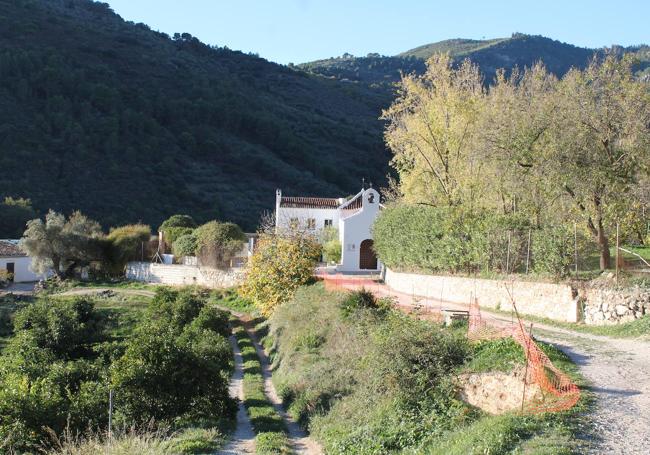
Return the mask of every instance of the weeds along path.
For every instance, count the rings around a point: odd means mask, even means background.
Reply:
[[[152,291],[140,289],[115,288],[101,287],[90,287],[88,288],[74,288],[70,290],[54,294],[60,296],[74,296],[93,295],[105,293],[110,293],[139,296],[148,297],[154,297],[155,293]]]
[[[650,454],[650,432],[648,428],[650,421],[650,342],[631,339],[617,339],[578,332],[541,323],[533,322],[533,333],[535,338],[553,344],[567,354],[590,384],[589,390],[595,398],[594,408],[588,417],[593,426],[585,430],[586,453],[595,454],[632,455]],[[353,280],[342,285],[340,280],[335,279],[327,284],[335,288],[356,289],[364,287],[379,296],[396,298],[399,309],[409,312],[415,307],[413,295],[400,294],[381,284],[360,280]],[[439,316],[438,309],[469,310],[469,305],[455,303],[415,296],[419,307],[426,311],[433,311],[432,316]],[[481,308],[481,312],[504,326],[513,323],[510,317]],[[526,325],[530,327],[531,321],[525,321]]]
[[[218,452],[221,455],[255,454],[255,435],[244,404],[243,383],[243,366],[242,355],[235,337],[231,335],[229,340],[233,350],[235,362],[233,374],[230,383],[229,389],[231,397],[239,399],[239,403],[237,415],[236,429],[230,441],[222,450]]]
[[[274,407],[276,411],[284,420],[288,431],[288,436],[293,450],[298,454],[302,454],[317,455],[322,454],[322,449],[319,444],[309,437],[291,417],[284,411],[282,401],[279,397],[272,381],[272,375],[269,360],[257,337],[252,321],[243,321],[244,327],[253,343],[260,361],[262,374],[264,381],[264,390],[265,394]]]

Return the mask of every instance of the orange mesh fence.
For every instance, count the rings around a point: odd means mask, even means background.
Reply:
[[[470,306],[470,313],[468,333],[468,338],[472,340],[481,340],[511,337],[522,347],[526,356],[526,373],[525,377],[526,385],[538,385],[541,393],[523,405],[523,411],[529,413],[557,412],[572,408],[580,400],[580,391],[577,385],[564,373],[554,366],[548,357],[540,348],[526,329],[523,322],[517,315],[510,324],[502,320],[483,316],[476,298]]]
[[[518,315],[509,322],[502,319],[483,315],[476,299],[469,306],[443,301],[441,297],[424,297],[397,292],[370,277],[318,273],[318,278],[323,280],[327,290],[353,290],[366,289],[381,298],[390,298],[400,310],[415,314],[419,318],[437,321],[442,321],[442,314],[445,309],[459,310],[460,309],[469,310],[469,319],[468,338],[475,341],[510,337],[523,347],[526,358],[525,386],[537,385],[541,393],[534,394],[534,398],[523,404],[522,411],[529,414],[563,411],[571,408],[580,400],[580,391],[576,384],[564,373],[554,366],[548,357],[540,348],[526,329],[523,322]]]

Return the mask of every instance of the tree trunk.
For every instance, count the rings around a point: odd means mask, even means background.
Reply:
[[[599,221],[598,226],[597,241],[600,251],[600,270],[603,271],[611,267],[611,258],[609,245],[609,241],[605,233],[603,228],[602,221]]]

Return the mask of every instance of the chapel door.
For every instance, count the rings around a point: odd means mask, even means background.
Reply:
[[[360,247],[360,264],[359,268],[365,270],[377,270],[377,258],[375,252],[373,248],[374,243],[372,239],[367,239],[362,241]]]

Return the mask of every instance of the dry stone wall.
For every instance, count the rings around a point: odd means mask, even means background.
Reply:
[[[210,268],[186,265],[172,265],[142,262],[131,262],[127,264],[126,273],[126,279],[151,283],[156,283],[179,286],[186,285],[197,285],[212,288],[224,288],[236,286],[243,282],[244,275],[242,269],[234,269],[222,270]]]
[[[642,317],[650,311],[650,291],[637,288],[626,290],[615,289],[602,287],[592,287],[580,291],[581,299],[584,304],[584,320],[585,324],[600,325],[613,324],[629,322]]]

